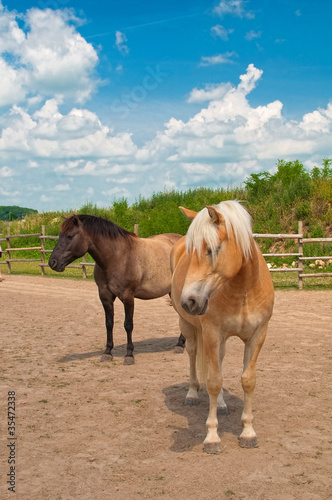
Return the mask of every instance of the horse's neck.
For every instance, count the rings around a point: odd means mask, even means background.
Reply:
[[[88,252],[95,261],[102,269],[112,267],[119,264],[120,258],[122,262],[123,258],[128,255],[128,243],[123,236],[119,236],[113,239],[109,237],[97,234],[92,237],[89,234],[89,243]]]

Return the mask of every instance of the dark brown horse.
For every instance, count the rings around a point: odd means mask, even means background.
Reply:
[[[107,341],[103,359],[112,359],[114,314],[114,301],[117,296],[124,304],[125,316],[124,327],[127,333],[127,351],[124,364],[134,364],[134,358],[133,354],[134,346],[132,340],[134,305],[134,298],[147,299],[154,299],[170,293],[171,284],[170,253],[174,243],[180,239],[181,235],[171,233],[158,235],[147,238],[141,238],[109,221],[101,218],[88,215],[73,215],[62,223],[58,242],[49,259],[49,265],[54,271],[63,272],[66,266],[86,253],[90,254],[95,261],[94,277],[99,290],[99,296],[104,308],[107,333]],[[180,349],[184,347],[185,339],[181,334],[177,343]]]

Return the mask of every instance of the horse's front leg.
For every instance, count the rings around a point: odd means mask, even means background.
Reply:
[[[124,305],[125,316],[124,325],[127,335],[127,351],[126,355],[124,359],[124,365],[131,365],[135,363],[134,354],[133,356],[134,346],[132,340],[133,323],[134,309],[134,296],[131,294],[127,294],[123,297],[122,301]]]
[[[109,300],[106,302],[102,302],[104,307],[105,314],[106,336],[107,334],[106,348],[104,352],[104,355],[110,356],[111,361],[113,359],[112,352],[114,345],[113,337],[114,317],[114,302],[115,298]],[[104,361],[107,358],[103,358]]]
[[[184,352],[186,341],[186,339],[182,333],[179,334],[178,340],[173,352],[175,354],[181,354]],[[171,293],[169,293],[170,300],[172,301],[171,297]]]
[[[244,407],[241,419],[243,430],[239,437],[239,442],[241,447],[248,448],[258,447],[257,436],[253,428],[252,398],[256,382],[256,362],[260,351],[265,339],[267,331],[267,324],[263,328],[258,329],[250,340],[245,343],[244,364],[243,373],[241,379],[244,392]]]
[[[184,338],[186,343],[186,347],[189,358],[189,365],[190,369],[189,378],[189,389],[185,401],[185,405],[197,405],[199,402],[198,392],[200,385],[197,377],[196,362],[196,353],[197,349],[196,338],[196,333],[195,329],[191,324],[187,323],[184,319],[180,317],[179,322],[180,329],[184,334]]]
[[[100,361],[111,361],[113,358],[112,354],[112,350],[114,346],[113,337],[114,315],[114,306],[115,296],[108,288],[103,274],[100,268],[96,266],[95,273],[95,280],[98,286],[99,297],[103,306],[105,314],[105,321],[107,340],[106,344],[106,348]]]
[[[225,406],[222,394],[222,377],[220,363],[224,353],[222,349],[220,351],[220,344],[219,335],[212,332],[207,333],[206,330],[203,334],[203,342],[206,360],[208,365],[208,372],[206,385],[209,396],[209,414],[206,422],[207,434],[204,443],[204,451],[208,453],[218,453],[222,451],[221,441],[218,432],[218,421],[217,414],[218,406],[222,407]]]

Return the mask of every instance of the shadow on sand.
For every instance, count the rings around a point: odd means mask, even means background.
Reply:
[[[163,390],[165,397],[165,404],[170,411],[187,419],[188,425],[184,427],[168,426],[174,430],[173,435],[173,443],[170,449],[175,452],[191,451],[196,446],[202,445],[206,435],[206,430],[205,423],[208,415],[209,407],[209,401],[207,392],[205,388],[199,392],[199,404],[196,406],[191,406],[185,405],[185,397],[188,390],[188,384],[180,384],[167,387]],[[218,415],[218,430],[221,440],[224,433],[229,433],[238,436],[241,432],[242,428],[241,423],[241,415],[243,408],[243,401],[237,397],[224,390],[224,398],[228,408],[229,415]]]
[[[177,337],[164,337],[159,339],[153,338],[134,342],[135,349],[134,351],[134,355],[142,353],[152,353],[165,352],[174,349],[177,343],[178,339]],[[59,359],[58,358],[58,362],[68,362],[76,360],[86,359],[96,357],[101,357],[104,351],[105,350],[98,350],[98,351],[74,353],[68,354]],[[123,345],[115,346],[112,352],[114,358],[123,358],[126,353],[126,344],[121,344]]]

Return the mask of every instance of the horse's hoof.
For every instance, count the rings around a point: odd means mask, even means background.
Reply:
[[[240,436],[238,439],[239,441],[240,447],[245,448],[257,448],[258,446],[258,442],[256,437],[250,438],[245,438]]]
[[[216,442],[218,443],[204,443],[204,452],[211,454],[217,454],[222,452],[222,449],[221,442]]]
[[[131,365],[135,364],[135,360],[133,356],[126,356],[124,359],[124,363],[122,364],[127,365]]]
[[[180,346],[175,346],[173,353],[176,354],[183,354],[184,350],[184,348]]]
[[[109,362],[113,360],[113,356],[114,355],[110,354],[103,353],[103,354],[100,359],[100,362],[107,362],[105,361]]]
[[[217,410],[217,414],[220,415],[229,415],[229,413],[227,407],[218,407]]]
[[[190,398],[190,397],[185,399],[185,405],[193,406],[197,406],[199,403],[199,398]]]

